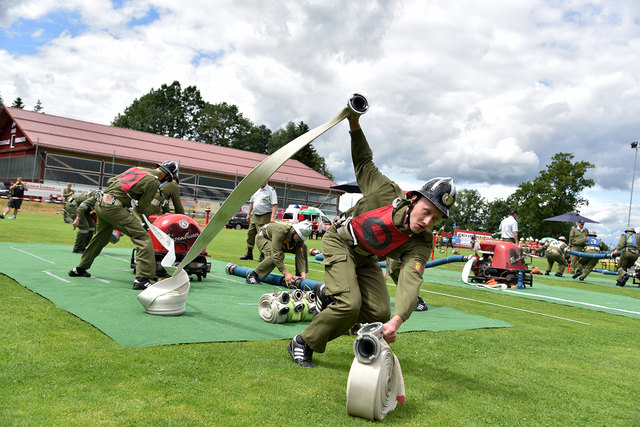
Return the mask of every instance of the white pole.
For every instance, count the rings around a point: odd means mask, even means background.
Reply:
[[[634,162],[633,175],[631,189],[630,202],[629,206],[628,223],[627,227],[630,227],[630,220],[631,216],[632,202],[634,187],[635,175],[637,159],[638,147],[638,142],[636,141],[631,143],[631,147],[635,149],[635,155]]]

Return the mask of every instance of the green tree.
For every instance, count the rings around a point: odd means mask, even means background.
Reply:
[[[4,102],[2,97],[0,93],[0,108],[4,107]]]
[[[199,116],[199,122],[197,140],[201,142],[255,152],[266,154],[268,146],[268,140],[272,132],[264,125],[257,127],[240,113],[237,106],[224,103],[212,104],[206,103]]]
[[[443,219],[438,226],[445,225],[446,229],[451,231],[456,228],[468,230],[482,231],[483,221],[487,207],[487,201],[480,194],[477,190],[463,189],[457,192],[456,202],[450,209],[449,219]]]
[[[268,154],[273,153],[286,144],[303,134],[309,131],[309,126],[302,121],[297,124],[290,122],[284,127],[274,132],[269,140],[268,147]],[[299,161],[328,178],[334,180],[333,174],[327,168],[324,158],[318,154],[313,146],[309,144],[296,153],[292,158]]]
[[[497,198],[487,203],[485,215],[483,219],[483,231],[488,232],[492,234],[499,231],[501,222],[509,213],[512,208],[507,200]]]
[[[198,89],[194,86],[189,86],[183,90],[179,82],[175,81],[170,85],[163,84],[158,90],[152,89],[148,94],[144,95],[139,99],[135,99],[131,105],[125,109],[124,114],[118,114],[112,123],[113,126],[126,128],[182,139],[197,140],[199,117],[205,104]]]
[[[43,107],[41,102],[40,99],[38,99],[36,105],[34,107],[33,111],[36,112],[41,112],[43,111]]]
[[[561,214],[570,211],[579,211],[580,207],[588,205],[588,200],[584,199],[580,194],[584,189],[592,187],[595,183],[593,179],[584,178],[588,170],[595,167],[592,163],[584,161],[573,162],[574,154],[561,152],[554,155],[551,162],[533,181],[521,183],[516,190],[507,200],[518,209],[519,215],[518,219],[520,234],[538,238],[549,236],[556,237],[562,234],[567,235],[572,224],[566,223],[543,221],[543,219]]]
[[[12,107],[17,108],[24,109],[25,106],[21,98],[22,97],[17,97],[14,101],[12,105]]]

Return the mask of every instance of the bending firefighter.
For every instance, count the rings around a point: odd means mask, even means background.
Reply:
[[[156,277],[156,264],[151,237],[143,227],[141,222],[142,214],[146,211],[157,192],[159,185],[163,182],[172,180],[179,175],[177,162],[165,161],[153,169],[138,167],[131,168],[121,174],[109,179],[107,188],[102,192],[96,205],[97,223],[96,233],[89,243],[78,265],[69,272],[69,276],[91,277],[88,271],[94,260],[109,241],[114,229],[118,229],[130,238],[136,247],[136,278],[133,285],[133,289],[140,290],[150,285],[150,280]],[[134,199],[137,203],[131,211],[127,208],[131,207]]]
[[[568,263],[564,253],[569,249],[566,243],[566,239],[564,236],[560,236],[557,240],[549,240],[544,245],[534,251],[538,254],[545,252],[545,257],[547,261],[547,267],[544,275],[549,275],[555,263],[558,263],[558,268],[555,274],[558,277],[562,277],[565,269],[568,267]]]
[[[308,266],[307,247],[304,242],[308,239],[311,233],[311,225],[307,220],[293,225],[284,223],[271,223],[266,225],[261,228],[256,237],[256,243],[259,249],[265,258],[247,277],[246,281],[250,284],[258,284],[260,280],[265,278],[277,267],[279,271],[283,274],[287,287],[293,287],[297,275],[304,280],[308,271]],[[295,276],[288,271],[284,263],[285,252],[295,254],[296,273]]]
[[[640,244],[640,236],[636,233],[634,228],[630,227],[629,226],[621,236],[619,241],[612,255],[615,257],[619,254],[620,258],[618,262],[617,269],[618,275],[616,284],[619,286],[624,287],[629,277],[627,269],[634,265],[640,254],[639,246]]]
[[[314,317],[309,326],[289,343],[288,350],[295,363],[303,367],[315,367],[312,358],[314,352],[324,353],[328,342],[342,335],[353,327],[355,323],[385,322],[383,335],[388,344],[396,340],[396,332],[403,322],[409,318],[416,305],[425,265],[433,249],[433,227],[440,218],[448,216],[449,209],[455,201],[456,191],[452,178],[432,178],[419,190],[406,195],[398,185],[379,172],[373,161],[373,154],[360,127],[358,114],[348,117],[351,134],[351,151],[357,182],[364,196],[335,224],[329,228],[322,240],[325,270],[325,289],[316,289],[317,300],[322,311]],[[390,301],[387,286],[378,261],[379,255],[400,261],[396,295],[395,312],[391,318]]]
[[[73,229],[77,228],[78,229],[74,246],[72,253],[84,253],[95,231],[96,222],[92,214],[94,211],[96,203],[100,194],[100,190],[95,190],[86,193],[82,193],[75,197],[76,202],[79,204],[76,210],[76,216],[72,223]]]

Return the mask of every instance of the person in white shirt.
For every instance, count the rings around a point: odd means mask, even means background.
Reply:
[[[501,221],[500,228],[501,235],[502,241],[508,241],[514,243],[518,243],[518,225],[517,220],[518,212],[515,208],[511,210],[510,215],[505,218]]]
[[[278,204],[276,191],[273,187],[269,186],[267,181],[254,193],[250,200],[247,216],[250,222],[246,241],[247,249],[247,253],[239,259],[246,260],[253,260],[253,248],[255,244],[255,240],[258,230],[267,224],[275,222]],[[258,261],[261,262],[265,259],[262,252]]]

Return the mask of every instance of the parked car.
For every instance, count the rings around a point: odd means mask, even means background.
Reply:
[[[243,229],[249,229],[249,222],[247,218],[247,214],[244,212],[238,212],[233,216],[225,226],[227,228],[234,228],[238,230]]]

